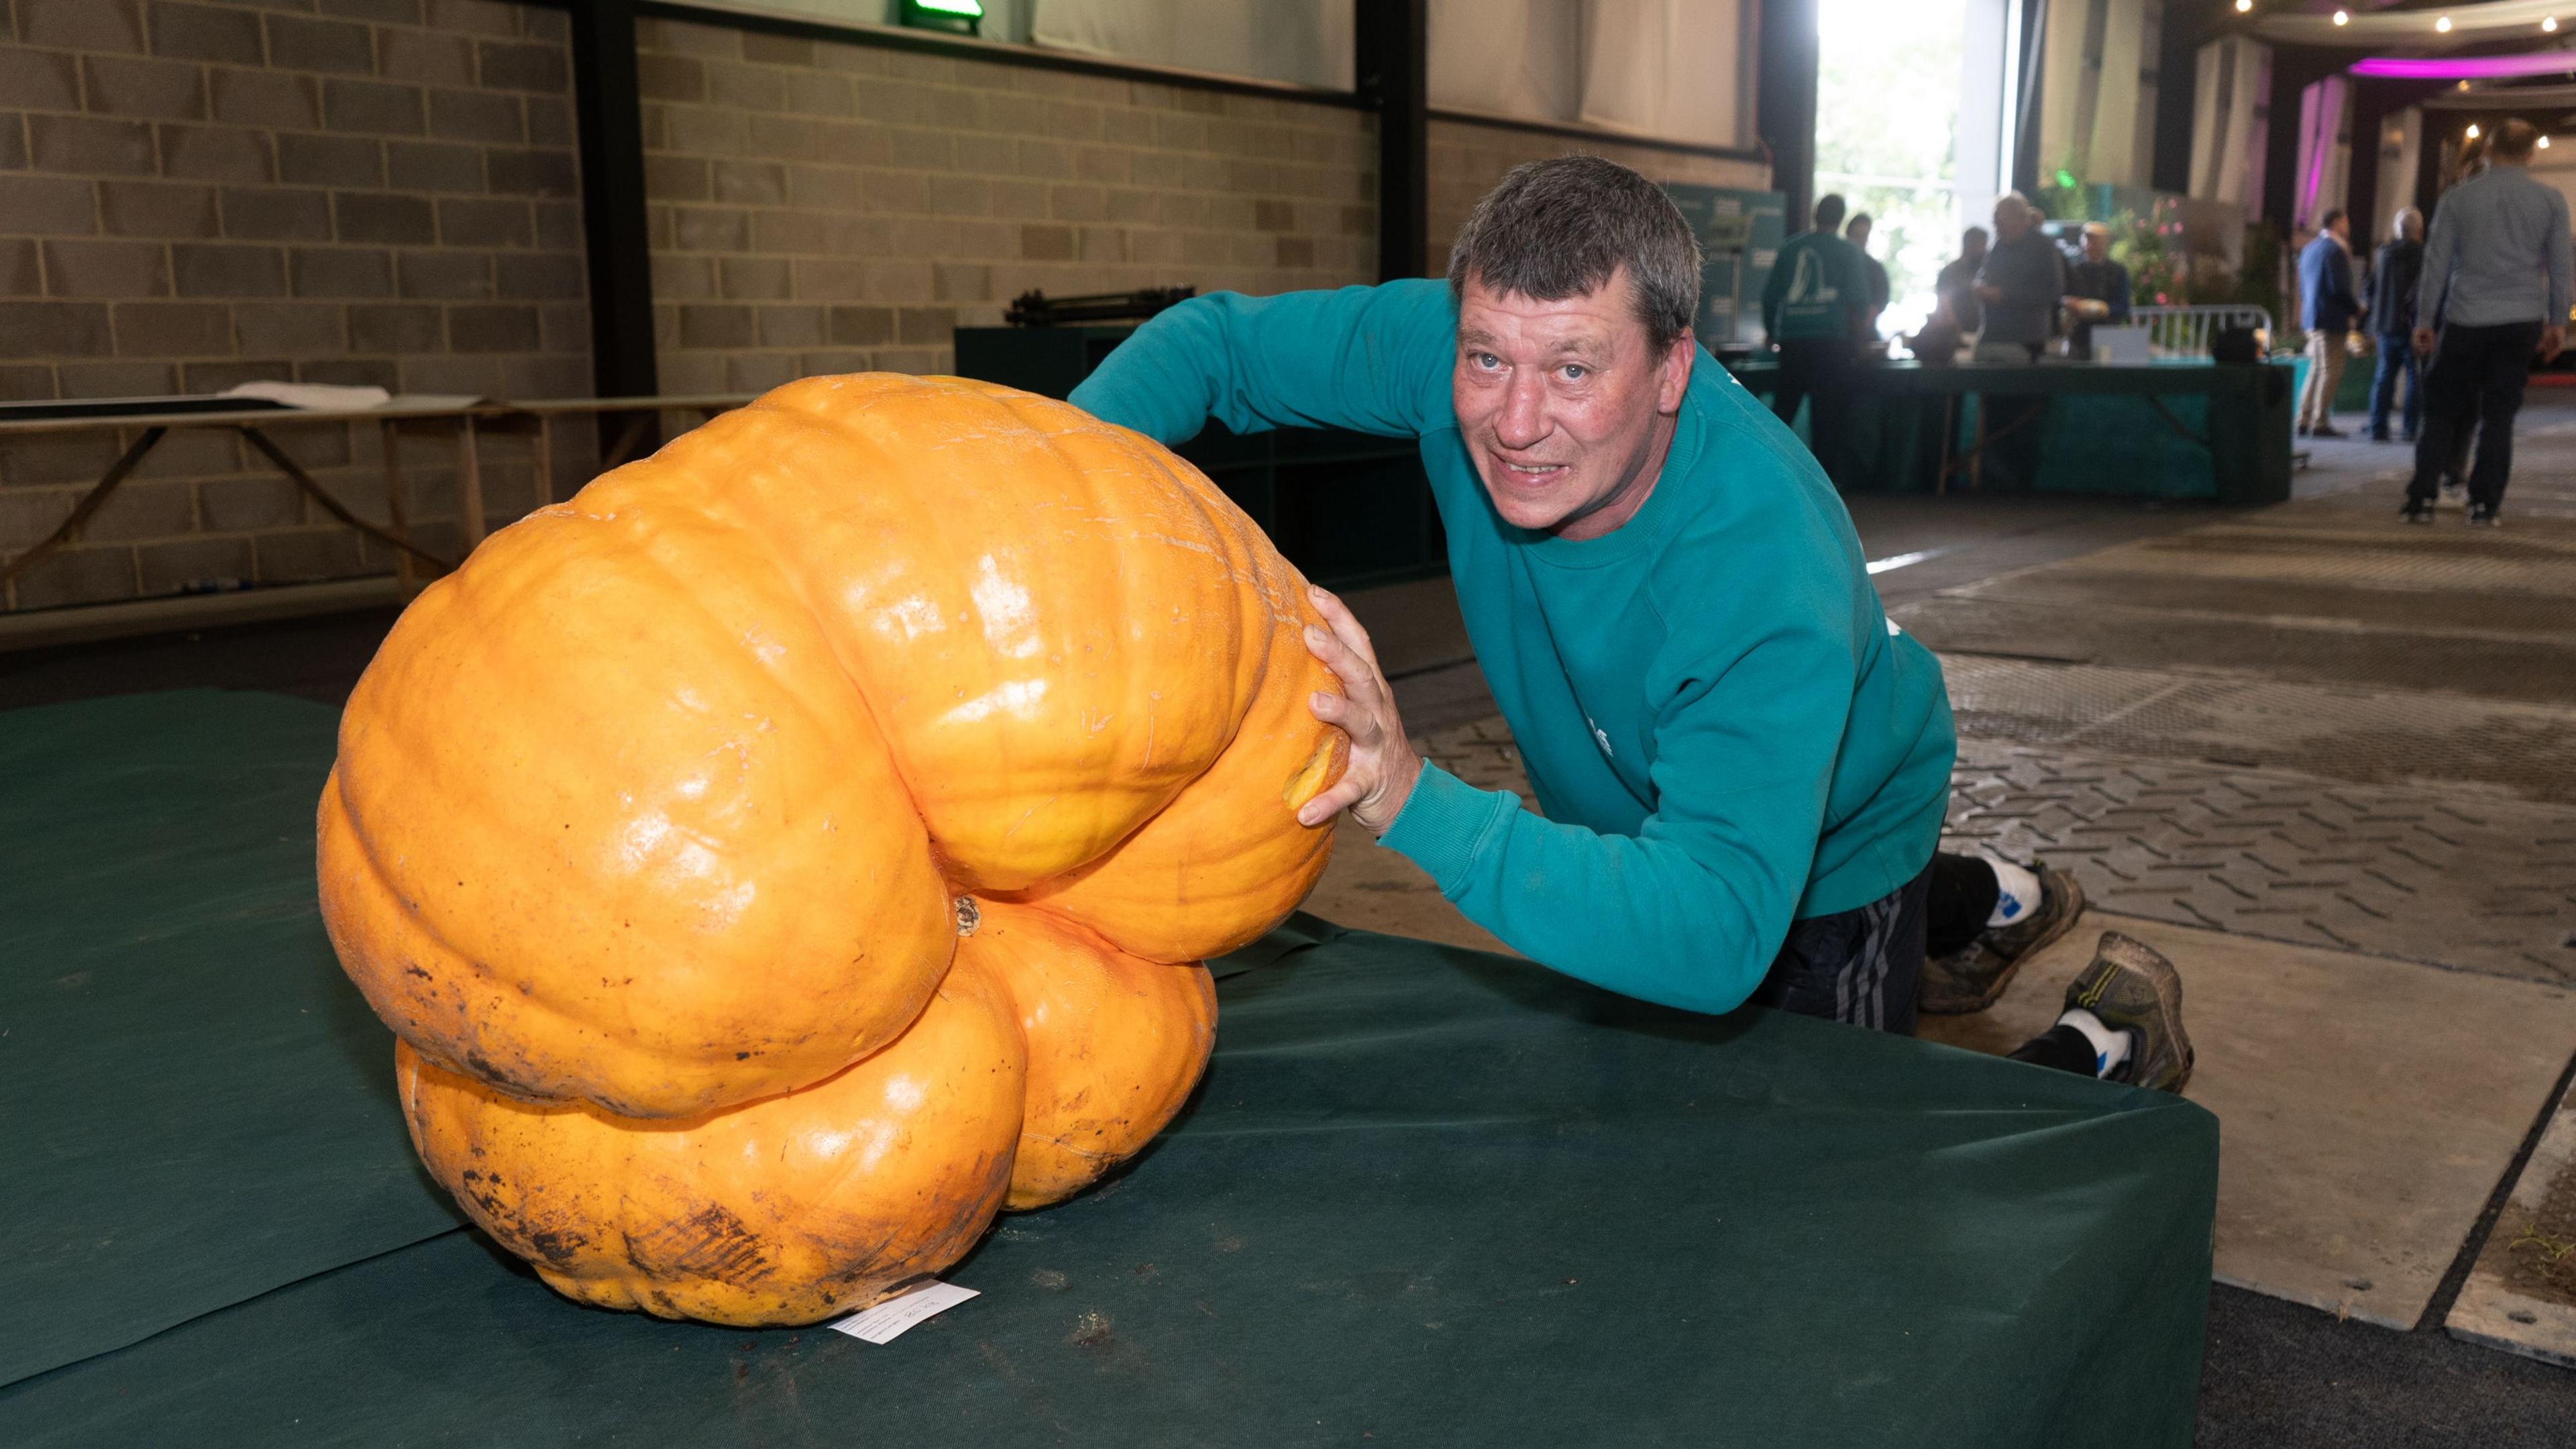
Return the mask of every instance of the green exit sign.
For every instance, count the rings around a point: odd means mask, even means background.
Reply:
[[[899,19],[904,26],[941,30],[977,36],[985,10],[980,0],[900,0]]]

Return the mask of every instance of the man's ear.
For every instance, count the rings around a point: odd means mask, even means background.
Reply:
[[[1693,368],[1697,342],[1691,332],[1685,331],[1668,346],[1658,364],[1658,412],[1665,415],[1677,414]]]

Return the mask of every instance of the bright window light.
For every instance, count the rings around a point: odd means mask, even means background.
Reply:
[[[2480,129],[2476,124],[2472,123],[2466,129],[2465,135],[2469,139],[2476,139],[2480,134]]]
[[[2434,27],[2437,32],[2448,33],[2452,28],[2452,23],[2449,16],[2445,15],[2438,18]]]
[[[2235,0],[2235,9],[2241,13],[2249,12],[2252,8],[2252,0]]]
[[[2348,25],[2350,17],[2347,11],[2339,9],[2332,14],[2332,23],[2338,27]]]

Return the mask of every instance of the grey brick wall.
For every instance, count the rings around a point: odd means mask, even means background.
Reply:
[[[0,397],[17,399],[204,392],[263,377],[528,398],[587,394],[590,368],[566,21],[559,11],[483,0],[0,0]],[[11,586],[5,605],[20,609],[383,572],[391,561],[305,500],[229,433],[174,433],[68,549]],[[13,555],[51,532],[127,439],[90,434],[0,443],[0,556]],[[357,513],[386,518],[376,429],[281,427],[273,435]],[[453,435],[432,429],[403,442],[409,511],[430,547],[456,547]],[[526,436],[503,434],[483,448],[489,521],[504,522],[536,503]]]
[[[1680,182],[1761,190],[1769,186],[1768,166],[1649,147],[1553,135],[1503,126],[1434,119],[1429,128],[1428,244],[1424,275],[1445,275],[1451,241],[1477,202],[1511,167],[1530,161],[1579,152],[1603,156],[1658,182]]]
[[[953,326],[995,323],[1011,297],[1033,287],[1060,294],[1179,284],[1267,292],[1375,279],[1375,124],[1354,109],[654,20],[640,28],[660,376],[666,390],[761,390],[805,373],[870,369],[937,371],[951,366]]]
[[[209,391],[261,376],[530,399],[589,392],[588,323],[565,23],[560,11],[484,0],[0,0],[0,398]],[[639,27],[660,382],[666,392],[759,391],[812,372],[948,369],[952,327],[996,322],[1011,296],[1180,284],[1264,293],[1375,277],[1375,122],[1352,108],[654,19]],[[70,548],[10,588],[10,610],[386,572],[388,554],[334,524],[229,434],[175,433]],[[1448,238],[1476,200],[1513,163],[1581,148],[1612,156],[1658,179],[1761,185],[1760,166],[1469,123],[1433,123],[1430,275],[1444,268]],[[0,557],[50,533],[127,440],[94,434],[0,443]],[[386,520],[377,430],[284,426],[275,435],[356,513]],[[409,518],[428,547],[457,549],[454,433],[429,427],[402,441]],[[485,434],[487,527],[539,503],[527,433]],[[555,439],[557,492],[586,481],[596,443],[579,424]]]

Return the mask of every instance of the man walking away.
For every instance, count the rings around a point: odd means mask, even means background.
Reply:
[[[1772,402],[1775,415],[1792,426],[1801,400],[1810,401],[1809,448],[1829,479],[1840,485],[1847,475],[1842,456],[1845,407],[1857,362],[1857,340],[1866,322],[1867,280],[1860,253],[1838,235],[1846,204],[1838,194],[1828,194],[1815,202],[1814,227],[1782,245],[1763,291],[1763,317],[1766,333],[1778,355],[1778,375]]]
[[[2331,425],[2333,402],[2343,374],[2350,330],[2362,310],[2353,289],[2351,261],[2347,246],[2349,222],[2340,208],[2326,211],[2318,233],[2301,252],[2298,263],[2302,325],[2306,330],[2309,367],[2298,409],[2298,433],[2327,439],[2344,435]]]
[[[2422,412],[2421,378],[2410,338],[2415,326],[2415,296],[2422,268],[2424,223],[2421,211],[2409,206],[2396,216],[2395,235],[2377,250],[2368,276],[2365,298],[2368,318],[2375,340],[2377,358],[2371,390],[2368,435],[2373,441],[2390,441],[2389,418],[2401,372],[2405,388],[2402,421],[2404,441],[2412,444],[2419,434]]]
[[[2069,320],[2069,356],[2081,359],[2091,359],[2091,331],[2096,324],[2119,325],[2127,322],[2131,314],[2131,278],[2125,266],[2109,258],[2110,228],[2101,222],[2089,222],[2083,229],[2083,259],[2069,270],[2068,292],[2063,301]]]
[[[1878,322],[1891,299],[1891,284],[1886,268],[1867,251],[1874,224],[1871,215],[1863,211],[1852,216],[1846,226],[1844,235],[1861,257],[1867,284],[1867,314],[1864,341],[1878,338]]]
[[[2530,123],[2514,118],[2498,128],[2488,150],[2489,169],[2443,196],[2425,251],[2413,349],[2431,360],[2425,375],[2427,410],[2401,518],[2429,524],[2440,473],[2458,434],[2473,423],[2481,429],[2476,458],[2468,483],[2470,524],[2494,526],[2510,473],[2513,425],[2535,351],[2547,362],[2562,349],[2572,294],[2569,212],[2562,194],[2530,177],[2527,167],[2540,134]],[[2428,322],[2440,317],[2439,342]]]

